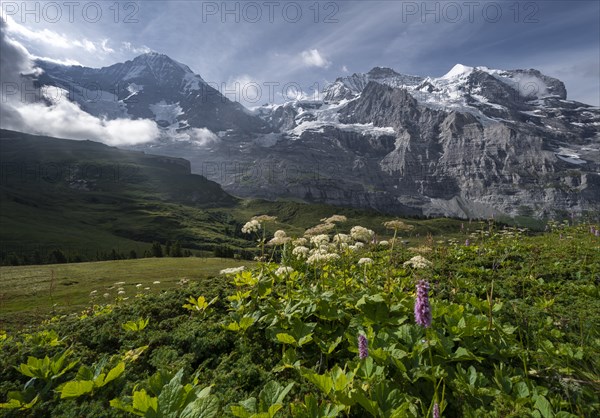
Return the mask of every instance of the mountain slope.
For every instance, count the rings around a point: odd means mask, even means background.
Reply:
[[[8,253],[31,253],[35,250],[48,251],[58,248],[89,257],[98,251],[105,252],[114,248],[126,253],[133,248],[140,254],[153,241],[180,240],[187,248],[208,249],[225,242],[234,245],[246,245],[245,240],[227,236],[226,229],[229,221],[226,216],[216,217],[210,213],[212,208],[233,208],[238,200],[223,191],[219,185],[200,176],[191,174],[189,164],[186,160],[122,150],[90,141],[76,141],[36,136],[0,129],[0,160],[2,167],[0,186],[0,235],[2,258]]]
[[[106,91],[114,82],[123,86],[110,113],[125,112],[126,117],[150,117],[163,127],[163,140],[134,148],[189,159],[193,171],[219,183],[228,191],[238,196],[273,199],[286,198],[371,209],[392,214],[420,214],[434,216],[485,217],[495,215],[549,217],[600,211],[600,109],[567,99],[567,92],[563,83],[536,70],[501,70],[456,64],[445,76],[435,78],[401,74],[389,68],[377,67],[368,72],[339,78],[323,91],[322,100],[302,100],[259,107],[251,112],[213,92],[208,94],[210,86],[186,67],[163,55],[151,53],[99,70],[43,64],[45,73],[40,82],[61,85],[67,90],[78,92],[85,83],[98,82]],[[73,92],[72,98],[96,115],[106,107],[102,100],[84,101]],[[193,129],[206,127],[217,134],[209,141],[193,141]]]
[[[99,69],[76,66],[65,66],[39,60],[36,64],[45,71],[39,79],[39,83],[46,86],[54,86],[65,90],[70,100],[77,102],[85,111],[95,116],[113,118],[123,117],[134,118],[148,118],[156,121],[159,126],[168,130],[171,135],[176,135],[179,131],[188,128],[206,128],[215,133],[232,129],[242,132],[268,132],[268,126],[260,119],[249,114],[243,106],[236,102],[232,102],[184,65],[164,55],[152,52],[138,56],[132,60]]]

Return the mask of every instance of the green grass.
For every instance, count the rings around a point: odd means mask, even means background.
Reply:
[[[135,285],[141,282],[142,288],[151,287],[146,293],[176,287],[181,279],[193,281],[218,275],[221,269],[251,264],[251,262],[241,262],[230,259],[188,257],[190,258],[156,258],[34,266],[0,267],[0,328],[7,326],[17,326],[29,323],[31,320],[45,317],[52,313],[61,314],[78,311],[91,304],[90,292],[96,289],[98,302],[105,303],[114,301],[117,295],[116,282],[126,282],[123,286],[128,297],[134,297],[138,290]],[[102,296],[106,293],[110,293],[109,299]],[[152,284],[159,280],[160,284]]]

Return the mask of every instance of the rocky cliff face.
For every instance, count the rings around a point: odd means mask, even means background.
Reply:
[[[320,174],[336,180],[330,184],[311,182],[310,197],[336,204],[345,199],[348,204],[371,207],[386,212],[418,212],[423,214],[469,217],[484,217],[496,214],[550,216],[568,212],[600,212],[600,113],[597,108],[567,100],[564,84],[535,70],[500,71],[480,67],[474,68],[457,65],[445,76],[438,79],[407,77],[381,69],[337,80],[324,93],[325,101],[319,105],[312,103],[310,109],[302,103],[285,104],[286,123],[282,124],[281,107],[268,114],[275,126],[286,127],[282,142],[293,140],[302,156],[308,138],[317,137],[321,150],[334,139],[339,149],[326,151],[336,156],[335,161],[325,164],[328,168],[338,166],[339,170],[321,170]],[[361,154],[346,141],[340,139],[350,134],[362,145]],[[340,197],[337,186],[353,191],[351,196]],[[312,156],[307,158],[326,162],[325,156]],[[289,119],[294,113],[297,124],[292,124]],[[361,179],[351,186],[349,179]],[[378,80],[373,74],[383,74]]]
[[[378,67],[366,73],[339,78],[322,92],[323,100],[299,101],[261,107],[251,112],[221,96],[185,66],[158,54],[146,54],[131,61],[102,69],[46,65],[42,83],[53,83],[71,91],[72,100],[79,100],[88,81],[100,83],[105,91],[115,80],[126,84],[125,92],[118,93],[117,108],[79,101],[91,113],[121,113],[129,117],[152,117],[166,133],[162,141],[138,149],[189,159],[192,170],[222,184],[226,190],[238,196],[274,199],[287,198],[375,209],[387,213],[479,217],[506,215],[554,216],[569,213],[600,212],[600,109],[569,100],[563,83],[536,70],[503,70],[457,65],[442,77],[434,78],[399,74],[392,69]],[[182,135],[195,128],[206,128],[218,133],[215,140],[201,146],[193,141],[180,140]]]

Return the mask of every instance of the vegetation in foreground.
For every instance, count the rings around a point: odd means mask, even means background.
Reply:
[[[592,225],[555,225],[544,235],[532,236],[515,229],[497,230],[493,223],[458,242],[428,242],[408,250],[398,242],[406,226],[401,222],[387,223],[395,238],[378,243],[367,228],[355,227],[346,235],[337,230],[338,217],[332,217],[300,238],[290,238],[285,231],[270,232],[270,217],[259,217],[243,226],[245,233],[256,235],[263,261],[251,268],[227,268],[221,272],[222,279],[201,278],[179,288],[150,294],[140,291],[136,298],[111,304],[93,304],[83,312],[54,319],[25,331],[1,335],[0,392],[5,416],[44,416],[247,417],[427,417],[592,417],[600,408],[600,242]]]

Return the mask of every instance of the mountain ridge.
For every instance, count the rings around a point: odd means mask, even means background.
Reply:
[[[161,54],[152,53],[100,70],[105,76],[124,83],[130,96],[123,99],[129,112],[155,120],[164,134],[158,142],[132,147],[172,156],[184,156],[192,162],[192,171],[204,174],[238,197],[288,198],[373,209],[386,213],[468,217],[529,214],[536,217],[556,216],[568,212],[600,211],[598,178],[600,170],[600,112],[597,108],[567,99],[565,84],[534,69],[501,70],[457,64],[444,75],[436,78],[401,74],[388,67],[375,67],[368,72],[338,78],[324,89],[320,100],[296,100],[281,104],[262,106],[250,111],[215,92],[209,96],[187,89],[185,82],[189,68]],[[85,79],[85,69],[60,70],[45,67],[47,82],[68,84]],[[194,129],[212,130],[212,139],[200,145],[184,135]],[[149,66],[161,71],[157,77],[144,70]],[[79,78],[71,76],[60,78],[67,71],[80,73]],[[201,77],[197,76],[198,85],[205,85]],[[289,167],[298,168],[292,176]]]

